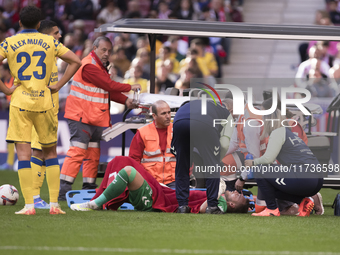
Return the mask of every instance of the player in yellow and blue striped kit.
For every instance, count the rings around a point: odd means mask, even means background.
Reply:
[[[51,94],[58,92],[63,85],[70,79],[79,68],[81,63],[78,57],[51,36],[39,33],[36,29],[40,26],[41,10],[34,6],[26,6],[20,12],[20,19],[19,24],[23,29],[20,33],[8,38],[0,44],[0,62],[7,58],[11,73],[15,80],[13,83],[20,86],[9,89],[0,81],[0,89],[6,94],[10,94],[13,92],[11,101],[10,110],[9,124],[6,141],[15,143],[19,162],[18,167],[18,172],[21,189],[25,200],[25,207],[15,214],[35,215],[32,190],[32,174],[30,161],[31,157],[31,140],[32,126],[36,129],[46,163],[46,177],[49,188],[50,202],[50,214],[66,214],[60,208],[58,201],[60,168],[58,163],[56,149],[56,138],[57,126],[54,117],[53,102]],[[63,77],[55,84],[49,86],[52,75],[56,57],[59,57],[69,64]]]

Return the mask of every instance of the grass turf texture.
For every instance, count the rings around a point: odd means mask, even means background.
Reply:
[[[249,214],[243,215],[232,214],[220,215],[206,215],[134,212],[136,211],[108,211],[74,212],[68,208],[66,202],[61,202],[62,209],[66,211],[67,215],[49,215],[49,210],[37,210],[36,216],[15,215],[14,212],[20,210],[24,205],[24,200],[20,191],[20,201],[14,206],[0,206],[0,223],[1,227],[0,236],[0,254],[6,255],[31,254],[147,254],[280,254],[290,255],[311,254],[323,255],[340,254],[340,217],[333,216],[331,205],[338,191],[330,189],[322,189],[322,193],[325,206],[325,215],[321,216],[313,215],[305,218],[292,216],[270,217],[253,217]],[[12,184],[20,190],[17,173],[10,171],[0,171],[0,185],[7,184]],[[41,194],[42,198],[48,202],[48,192],[46,183],[44,183]],[[81,176],[79,176],[73,186],[74,189],[81,189]],[[103,179],[97,179],[98,184]],[[256,187],[251,190],[256,193]]]

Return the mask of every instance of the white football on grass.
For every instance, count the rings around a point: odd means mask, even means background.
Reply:
[[[0,205],[15,205],[17,202],[19,198],[19,194],[18,190],[12,185],[6,184],[1,186],[0,187]]]

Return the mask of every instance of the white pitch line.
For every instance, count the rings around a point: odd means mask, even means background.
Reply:
[[[48,251],[54,251],[89,252],[109,252],[134,253],[145,253],[152,254],[150,253],[160,254],[164,253],[165,254],[229,254],[227,255],[235,254],[264,255],[340,255],[340,253],[328,252],[310,252],[288,251],[256,251],[246,250],[242,251],[224,250],[201,250],[179,249],[159,249],[125,248],[120,248],[98,247],[65,247],[51,246],[53,247],[45,246],[0,246],[0,250],[25,250]]]

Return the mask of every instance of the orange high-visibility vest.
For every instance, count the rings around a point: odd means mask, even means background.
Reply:
[[[109,106],[110,101],[108,92],[94,85],[83,80],[82,75],[84,66],[88,64],[92,64],[102,70],[101,66],[97,63],[94,58],[90,54],[82,60],[82,65],[79,69],[74,76],[71,86],[70,93],[66,100],[65,113],[64,117],[69,119],[96,126],[107,127],[111,125]]]
[[[244,155],[245,158],[249,152],[248,152],[245,141],[245,136],[243,130],[244,126],[241,124],[237,124],[237,133],[239,145],[240,150]],[[260,139],[260,156],[262,156],[263,155],[265,151],[267,146],[266,139],[262,139],[261,141]],[[242,116],[239,118],[240,122],[246,121],[253,118],[251,117],[245,120],[244,121],[244,116]],[[261,130],[260,135],[262,135],[263,130],[263,126],[261,126]],[[256,120],[255,118],[254,120]]]
[[[173,132],[173,125],[171,122],[167,129],[167,139],[166,152],[162,153],[159,143],[159,138],[157,130],[154,123],[149,124],[138,129],[145,146],[141,163],[144,167],[158,182],[166,184],[170,183],[175,181],[175,175],[176,159],[174,155],[170,151],[171,143]]]
[[[291,128],[291,131],[303,140],[306,144],[307,146],[308,144],[308,138],[300,123],[298,122],[297,121],[297,125]],[[288,122],[290,126],[294,125],[295,124],[292,120]]]

